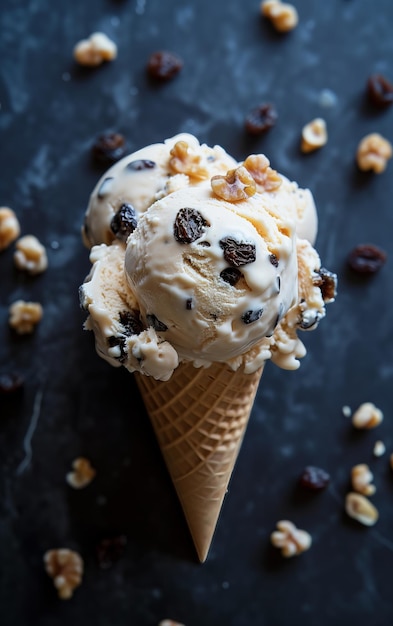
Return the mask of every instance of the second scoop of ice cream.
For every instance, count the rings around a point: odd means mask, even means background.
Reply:
[[[199,365],[230,359],[244,353],[264,337],[271,336],[278,323],[297,300],[297,269],[295,225],[277,205],[274,194],[256,194],[244,201],[233,203],[217,198],[206,186],[177,191],[158,201],[140,218],[137,228],[128,241],[125,262],[126,275],[139,304],[141,316],[145,325],[153,327],[163,340],[168,340],[178,353],[180,360],[190,360]]]

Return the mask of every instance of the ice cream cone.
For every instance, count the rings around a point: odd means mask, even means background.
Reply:
[[[205,561],[212,539],[226,491],[248,422],[263,368],[252,374],[245,374],[242,368],[234,372],[225,364],[217,363],[206,369],[202,368],[196,369],[192,363],[183,363],[177,368],[169,381],[161,382],[147,376],[136,374],[136,379],[168,469],[180,500],[200,561]]]

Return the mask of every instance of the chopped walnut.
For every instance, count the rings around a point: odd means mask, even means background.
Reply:
[[[208,175],[208,171],[203,162],[201,155],[196,154],[185,141],[178,141],[170,151],[171,157],[169,161],[169,165],[175,173],[185,174],[192,178],[199,180],[207,179]]]
[[[280,32],[287,32],[292,30],[298,25],[298,14],[296,8],[292,5],[288,3],[284,3],[279,0],[264,0],[260,6],[262,15],[270,20],[275,29]]]
[[[326,144],[328,138],[326,125],[325,121],[321,118],[315,118],[303,127],[302,131],[301,150],[302,152],[307,153],[316,150],[320,148]]]
[[[97,32],[92,34],[89,38],[79,41],[74,48],[73,54],[76,61],[80,65],[93,67],[101,65],[104,61],[111,61],[115,59],[117,55],[117,46],[105,33]]]
[[[374,505],[364,496],[358,493],[351,492],[347,494],[345,502],[345,508],[346,512],[350,517],[367,526],[372,526],[377,522],[379,515],[378,511]]]
[[[0,207],[0,251],[4,250],[19,236],[20,232],[20,227],[19,222],[13,210],[7,207]]]
[[[352,419],[352,423],[355,428],[362,429],[369,429],[374,428],[382,422],[383,418],[383,414],[381,410],[376,407],[372,402],[368,402],[360,405],[357,410],[353,414]]]
[[[251,175],[258,186],[262,187],[265,191],[269,192],[277,190],[280,186],[282,182],[280,175],[270,167],[270,161],[266,156],[262,154],[256,155],[249,155],[244,162],[243,165]]]
[[[29,334],[33,332],[36,326],[42,318],[43,314],[43,309],[40,303],[28,302],[21,300],[16,300],[9,308],[9,325],[19,334]]]
[[[54,580],[54,585],[58,591],[59,598],[66,600],[72,597],[75,588],[81,585],[84,565],[81,557],[77,552],[64,548],[48,550],[44,555],[44,559],[45,569],[47,573]]]
[[[211,182],[211,186],[214,193],[219,197],[230,202],[237,202],[248,198],[256,193],[256,184],[254,179],[247,169],[243,166],[238,167],[228,171],[226,176],[218,175],[212,177]]]
[[[375,485],[372,484],[373,476],[372,472],[367,464],[358,464],[352,468],[351,473],[351,480],[353,489],[357,492],[367,496],[373,495],[375,493],[376,489]]]
[[[381,457],[384,453],[385,455],[386,449],[385,444],[380,440],[379,440],[375,442],[373,450],[373,455],[376,457]]]
[[[35,275],[43,272],[47,269],[48,261],[45,247],[44,247],[34,235],[26,235],[18,240],[16,244],[16,250],[14,254],[14,260],[15,264],[18,269],[27,271],[30,275]]]
[[[76,489],[81,489],[89,485],[94,478],[96,474],[96,470],[92,467],[89,460],[83,457],[77,457],[72,463],[72,467],[74,471],[67,473],[66,478],[67,483],[72,487]]]
[[[271,534],[271,542],[274,547],[281,548],[281,552],[284,557],[291,557],[299,554],[310,548],[312,541],[311,535],[307,532],[299,529],[291,522],[287,520],[282,520],[277,522],[277,530]]]
[[[360,142],[358,146],[356,158],[358,166],[362,171],[372,170],[378,174],[382,173],[386,168],[387,162],[393,155],[392,144],[386,139],[378,133],[371,133],[363,138]]]

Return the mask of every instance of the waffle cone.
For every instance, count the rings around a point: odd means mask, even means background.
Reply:
[[[205,561],[212,539],[226,491],[248,422],[263,368],[252,374],[245,374],[243,370],[232,371],[226,364],[216,363],[207,368],[196,369],[191,363],[183,363],[177,368],[169,381],[161,382],[147,376],[136,374],[136,379],[168,469],[183,509],[200,561]]]

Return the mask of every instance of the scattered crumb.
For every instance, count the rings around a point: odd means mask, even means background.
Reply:
[[[66,480],[69,485],[75,489],[80,489],[84,488],[89,485],[94,478],[96,474],[96,470],[92,467],[89,460],[83,457],[77,457],[72,463],[73,471],[66,474]]]
[[[29,334],[33,332],[36,326],[42,318],[43,314],[43,309],[40,303],[32,302],[27,302],[23,300],[16,300],[9,308],[9,325],[19,334]]]
[[[0,251],[2,251],[9,247],[12,242],[16,240],[20,233],[20,227],[19,222],[14,211],[7,207],[0,207]]]
[[[173,620],[169,619],[165,619],[159,622],[158,626],[184,626],[184,624],[182,624]]]
[[[347,405],[344,405],[342,408],[342,412],[344,416],[348,418],[351,417],[352,413],[352,412],[351,408]]]
[[[388,161],[392,156],[393,152],[391,143],[381,135],[378,133],[372,133],[365,136],[360,142],[357,149],[356,160],[359,168],[363,171],[371,170],[375,173],[379,174],[385,171]]]
[[[352,492],[347,494],[345,502],[345,509],[348,516],[367,526],[372,526],[377,522],[379,515],[378,511],[374,505],[364,496],[358,493]]]
[[[376,489],[375,485],[372,482],[374,477],[368,465],[366,464],[358,464],[352,468],[351,473],[351,480],[353,489],[357,492],[367,496],[373,495],[375,493]]]
[[[386,452],[386,448],[384,443],[380,440],[379,440],[375,442],[373,450],[373,455],[376,457],[380,457]]]
[[[310,548],[312,541],[311,535],[307,532],[299,529],[291,522],[287,520],[282,520],[277,522],[277,530],[271,534],[271,542],[273,546],[281,549],[281,555],[288,558],[293,556],[298,555]]]
[[[328,138],[326,124],[325,120],[321,118],[315,118],[303,127],[302,131],[301,150],[304,154],[322,148],[327,142]]]
[[[16,243],[16,250],[14,254],[14,261],[17,268],[27,272],[32,275],[35,275],[44,272],[48,266],[48,261],[45,247],[40,242],[34,235],[26,235],[18,240]]]
[[[282,2],[279,0],[265,0],[260,4],[260,9],[263,16],[270,20],[274,28],[279,32],[284,33],[293,30],[297,25],[299,20],[296,8],[291,4]]]
[[[337,103],[337,96],[332,90],[328,89],[323,89],[320,94],[319,97],[319,105],[324,108],[330,108],[334,107]]]
[[[74,48],[73,55],[76,62],[81,65],[86,66],[95,67],[100,65],[104,62],[114,60],[117,56],[117,46],[107,35],[101,32],[95,32],[87,39],[79,41]]]
[[[383,414],[381,410],[376,407],[373,403],[369,402],[360,405],[357,409],[352,416],[352,423],[355,428],[362,429],[369,429],[374,428],[382,422],[383,418]]]
[[[76,587],[80,586],[82,579],[84,566],[82,558],[77,552],[64,548],[48,550],[44,555],[44,559],[45,569],[47,573],[54,580],[54,585],[58,591],[59,598],[66,600],[71,598]]]

